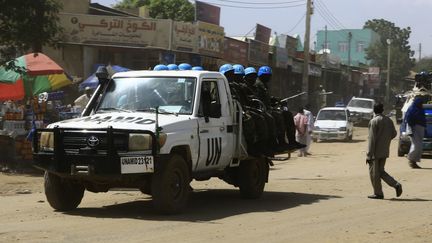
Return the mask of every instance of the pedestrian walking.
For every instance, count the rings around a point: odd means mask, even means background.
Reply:
[[[391,140],[396,137],[397,133],[392,120],[388,117],[383,115],[384,108],[382,104],[379,103],[374,105],[374,110],[375,116],[370,121],[368,127],[369,129],[368,146],[366,162],[369,166],[369,173],[374,192],[374,194],[367,197],[371,199],[383,199],[384,195],[382,189],[381,179],[385,181],[390,186],[395,188],[397,198],[402,194],[402,185],[385,171],[385,166],[386,160],[389,156],[389,151]]]
[[[296,129],[296,140],[297,142],[302,144],[306,144],[307,136],[307,118],[304,114],[304,110],[302,106],[298,111],[298,112],[294,118],[294,122]],[[306,147],[302,147],[304,148],[299,149],[299,157],[305,157],[307,156],[306,151]]]
[[[405,116],[405,124],[407,124],[408,130],[411,130],[410,136],[411,144],[410,150],[407,157],[411,168],[415,169],[422,168],[416,162],[420,162],[423,149],[423,140],[426,124],[426,120],[423,108],[423,100],[420,98],[415,98],[414,102],[411,105],[408,109]]]
[[[308,103],[304,108],[304,114],[307,118],[307,126],[306,139],[306,143],[305,154],[307,155],[311,155],[310,151],[309,153],[311,142],[312,144],[312,133],[314,125],[314,120],[312,112],[310,110],[310,106]]]

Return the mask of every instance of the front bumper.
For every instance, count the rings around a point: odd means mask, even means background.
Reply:
[[[319,140],[342,140],[347,138],[348,136],[348,131],[334,131],[318,130],[314,130],[312,134],[313,138]]]
[[[155,172],[164,156],[157,153],[157,142],[155,134],[151,131],[133,130],[124,130],[114,129],[110,127],[106,129],[79,129],[59,128],[57,127],[53,129],[37,129],[33,141],[33,150],[34,166],[60,175],[71,176],[94,176],[98,177],[103,176],[122,176],[121,158],[132,157],[153,157],[154,172]],[[152,139],[152,143],[151,150],[139,152],[131,152],[127,151],[128,144],[123,144],[121,138],[129,137],[129,133],[136,133],[149,134]],[[39,151],[39,135],[43,132],[53,132],[54,136],[54,147],[53,152]],[[80,137],[88,137],[95,134],[101,138],[101,144],[95,147],[90,147],[78,142]]]

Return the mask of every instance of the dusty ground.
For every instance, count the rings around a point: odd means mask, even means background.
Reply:
[[[71,213],[61,213],[53,211],[47,203],[42,189],[43,179],[39,176],[23,176],[0,174],[0,242],[22,241],[29,242],[216,242],[409,242],[432,242],[432,161],[425,158],[421,164],[425,169],[417,170],[409,169],[405,158],[396,157],[397,139],[392,142],[391,158],[388,160],[387,171],[403,184],[403,195],[396,199],[394,189],[384,185],[385,200],[372,200],[365,198],[372,192],[365,160],[365,152],[367,135],[365,128],[357,128],[353,143],[336,142],[312,144],[312,156],[305,158],[294,157],[288,161],[276,162],[271,172],[264,196],[258,200],[243,200],[239,198],[238,190],[216,179],[205,182],[193,182],[194,190],[188,207],[182,215],[162,216],[155,214],[152,210],[150,198],[136,191],[115,191],[97,194],[87,192],[79,208]]]

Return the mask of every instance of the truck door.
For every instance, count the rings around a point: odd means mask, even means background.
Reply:
[[[232,119],[230,115],[228,101],[226,95],[223,91],[225,87],[223,85],[223,80],[210,79],[201,81],[200,98],[198,116],[198,133],[200,144],[198,162],[195,169],[200,171],[218,168],[223,168],[228,165],[231,161],[234,150],[234,135],[232,125]],[[204,116],[204,109],[220,109],[220,114],[214,114],[211,116]],[[205,107],[206,105],[211,107]]]

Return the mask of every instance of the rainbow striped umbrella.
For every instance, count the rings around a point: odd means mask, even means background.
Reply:
[[[44,54],[40,53],[35,54],[31,53],[12,60],[13,64],[18,69],[12,70],[8,70],[4,67],[0,67],[0,100],[6,100],[10,99],[15,100],[22,99],[25,97],[30,97],[43,92],[47,92],[59,89],[72,83],[71,78],[66,75],[61,67]]]

